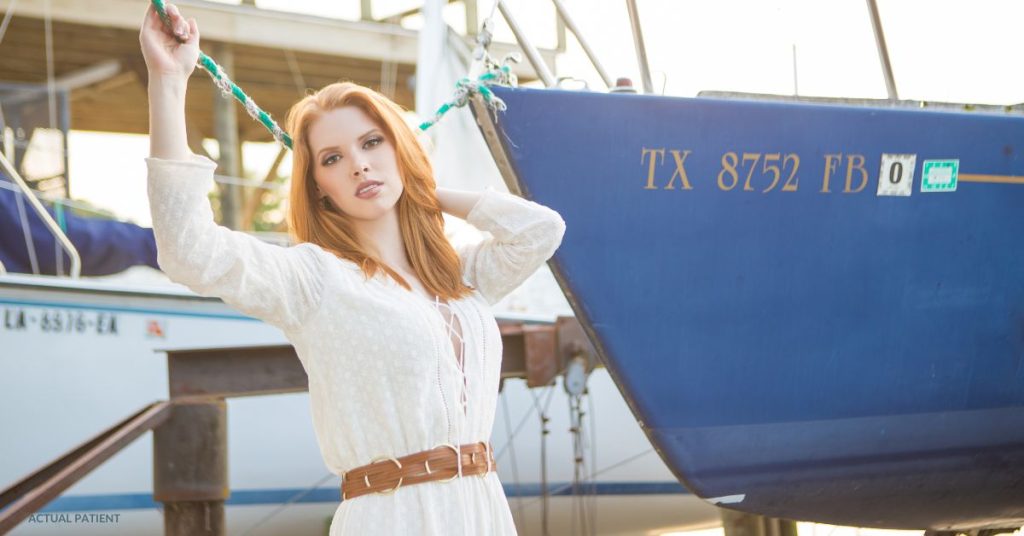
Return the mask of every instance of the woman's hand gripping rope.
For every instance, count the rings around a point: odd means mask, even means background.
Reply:
[[[189,19],[188,25],[184,23],[176,6],[169,4],[165,5],[163,0],[151,0],[151,7],[155,10],[167,31],[182,45],[178,49],[189,50],[192,46],[198,54],[198,63],[211,77],[225,97],[233,96],[243,104],[248,114],[267,128],[278,142],[292,149],[292,138],[280,128],[270,115],[257,106],[255,102],[227,77],[223,70],[214,60],[198,49],[198,27],[194,19]],[[192,72],[197,61],[192,61],[193,69],[188,69],[188,75]],[[165,48],[172,49],[168,44],[164,43]],[[143,49],[146,53],[146,45],[144,41]],[[147,54],[147,64],[151,60]],[[147,11],[147,21],[149,16],[149,11]]]
[[[195,19],[184,20],[176,6],[169,4],[164,4],[163,0],[151,0],[151,9],[147,10],[147,18],[141,37],[143,51],[150,69],[166,74],[180,75],[187,79],[197,63],[206,70],[225,97],[233,96],[243,104],[248,114],[267,128],[278,142],[291,149],[292,138],[239,87],[230,80],[219,65],[210,57],[198,49],[198,26]],[[419,128],[423,132],[435,124],[453,107],[464,107],[473,93],[481,94],[488,108],[495,114],[506,109],[506,104],[489,89],[488,85],[501,85],[514,88],[517,81],[508,63],[521,61],[516,54],[508,54],[499,66],[486,52],[491,38],[490,18],[484,24],[474,54],[475,62],[487,70],[474,80],[465,77],[457,81],[454,97],[441,106],[430,120],[423,122]],[[152,9],[157,13],[166,33],[154,31],[155,24],[150,22]]]

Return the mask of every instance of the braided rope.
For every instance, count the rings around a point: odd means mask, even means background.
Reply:
[[[507,82],[510,77],[514,77],[508,65],[502,65],[498,71],[490,71],[483,74],[474,81],[465,76],[456,82],[456,88],[454,96],[437,110],[432,118],[422,123],[419,127],[421,131],[425,131],[438,122],[447,112],[456,107],[462,107],[466,105],[471,95],[477,93],[481,95],[491,110],[495,112],[507,110],[506,104],[492,92],[488,85],[512,85]]]
[[[473,94],[481,94],[492,113],[506,110],[506,104],[489,89],[488,85],[517,86],[517,77],[511,71],[509,63],[521,61],[519,55],[514,53],[506,55],[500,64],[493,60],[487,51],[492,39],[493,25],[492,18],[488,17],[477,37],[477,44],[474,50],[474,61],[482,66],[486,71],[474,80],[464,77],[457,81],[455,93],[452,98],[438,109],[432,118],[422,123],[419,127],[421,131],[425,131],[438,122],[452,108],[465,106]],[[210,76],[225,98],[233,96],[243,105],[250,117],[259,122],[269,131],[277,141],[292,150],[292,138],[238,86],[225,74],[221,66],[200,50],[199,64]],[[171,25],[162,0],[150,0],[167,28]]]
[[[468,77],[463,77],[457,81],[454,95],[449,101],[441,105],[432,118],[422,123],[419,127],[421,131],[425,131],[438,122],[452,108],[465,106],[472,94],[480,94],[484,99],[488,107],[494,114],[507,109],[506,104],[490,90],[489,85],[499,85],[514,88],[517,84],[517,76],[511,72],[510,62],[517,62],[521,61],[518,54],[512,53],[505,56],[500,64],[493,60],[487,51],[492,39],[493,21],[489,16],[483,23],[481,31],[477,37],[477,43],[473,53],[474,61],[474,67],[480,66],[486,71],[474,80]]]
[[[264,111],[240,88],[226,75],[221,67],[211,58],[200,50],[199,64],[211,77],[213,81],[221,90],[222,95],[227,98],[233,96],[242,103],[250,117],[259,122],[272,134],[277,141],[290,149],[292,148],[292,139],[272,118],[269,114]],[[161,19],[169,29],[170,21],[165,9],[163,0],[151,0]]]

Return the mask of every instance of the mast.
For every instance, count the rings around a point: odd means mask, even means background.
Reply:
[[[876,0],[867,0],[867,4],[870,16],[878,54],[882,68],[889,100],[898,100],[898,96],[883,30],[881,26]]]

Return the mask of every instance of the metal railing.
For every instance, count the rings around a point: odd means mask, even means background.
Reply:
[[[143,434],[159,426],[170,416],[170,402],[160,401],[151,404],[70,451],[54,461],[34,472],[0,492],[0,534],[5,534],[48,503]]]

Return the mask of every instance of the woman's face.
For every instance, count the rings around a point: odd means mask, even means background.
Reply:
[[[312,157],[313,176],[320,190],[317,197],[328,197],[332,205],[351,218],[366,220],[374,220],[393,209],[404,189],[399,173],[394,145],[385,135],[383,130],[360,108],[353,106],[346,106],[326,112],[310,125],[308,141]],[[358,192],[368,180],[381,183],[369,196],[357,196]]]

